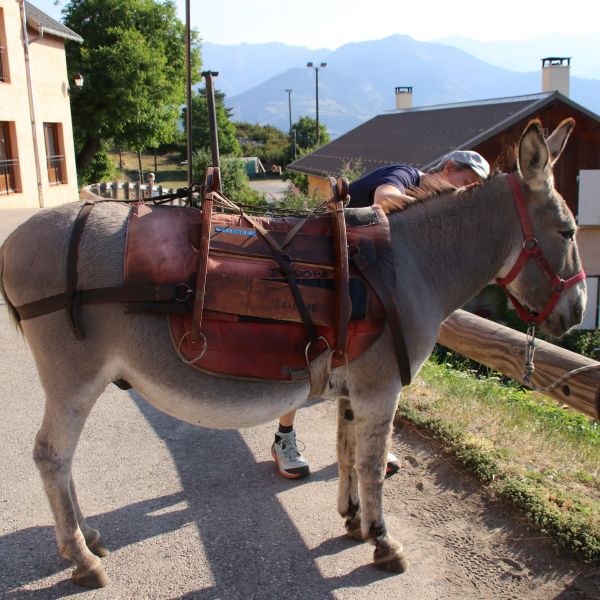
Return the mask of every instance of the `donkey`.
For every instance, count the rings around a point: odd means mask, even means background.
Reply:
[[[401,207],[387,206],[395,261],[379,266],[400,307],[401,323],[409,352],[411,373],[414,377],[434,347],[441,322],[496,277],[504,280],[512,295],[536,314],[546,313],[539,327],[557,337],[582,321],[587,291],[575,240],[576,222],[554,185],[552,166],[562,152],[575,122],[571,119],[563,121],[546,140],[540,121],[531,121],[524,131],[517,148],[518,168],[509,176],[498,172],[483,184],[470,189],[449,189]],[[164,317],[147,313],[129,314],[118,303],[81,307],[87,337],[81,341],[74,338],[62,310],[19,323],[33,354],[46,397],[45,411],[33,452],[55,519],[59,552],[74,563],[73,580],[86,587],[100,587],[109,583],[100,558],[108,553],[99,532],[88,525],[77,501],[71,466],[79,435],[95,402],[109,383],[123,379],[160,410],[187,422],[213,428],[243,428],[265,423],[305,404],[309,393],[309,384],[223,379],[189,368],[173,351]],[[337,441],[339,484],[337,507],[349,536],[374,544],[374,565],[383,570],[401,574],[408,566],[401,544],[388,533],[382,511],[382,488],[385,472],[385,459],[401,385],[391,332],[387,326],[377,340],[367,351],[344,367],[332,370],[324,398],[336,399],[339,411]],[[12,233],[1,249],[1,288],[13,318],[18,321],[18,306],[65,291],[65,267],[69,233],[80,205],[75,203],[39,212]],[[122,286],[126,224],[129,207],[115,203],[103,203],[91,213],[80,247],[79,289]],[[523,227],[508,176],[515,180],[536,236],[534,242],[544,255],[546,268],[523,258]]]

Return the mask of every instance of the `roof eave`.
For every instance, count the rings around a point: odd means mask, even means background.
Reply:
[[[48,34],[57,37],[70,40],[81,44],[84,42],[83,38],[77,34],[73,32],[69,33],[61,31],[59,31],[36,22],[30,22],[29,24],[37,31],[42,35]]]

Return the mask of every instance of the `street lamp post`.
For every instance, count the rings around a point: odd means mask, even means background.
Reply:
[[[327,63],[321,62],[319,66],[315,66],[313,62],[307,62],[307,67],[312,68],[315,72],[315,87],[316,109],[316,141],[318,146],[320,140],[319,119],[319,104],[318,85],[318,81],[319,69],[327,67]]]
[[[295,135],[294,131],[294,138],[292,138],[292,122],[291,101],[291,97],[292,89],[286,89],[284,90],[288,95],[289,117],[289,131],[290,143],[292,148],[292,152],[294,160],[296,159],[296,150]]]
[[[291,102],[291,94],[293,90],[291,89],[286,89],[283,91],[287,92],[288,96],[289,114],[289,133],[291,136],[292,127],[292,123]]]

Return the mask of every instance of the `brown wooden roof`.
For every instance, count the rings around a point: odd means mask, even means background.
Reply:
[[[425,170],[435,165],[446,154],[455,148],[474,149],[494,136],[526,118],[531,117],[558,100],[577,112],[583,113],[600,124],[600,117],[580,106],[558,92],[547,92],[531,95],[400,110],[377,116],[308,155],[290,163],[289,168],[296,171],[321,176],[337,176],[347,163],[360,160],[366,173],[382,166],[395,163],[408,163]]]

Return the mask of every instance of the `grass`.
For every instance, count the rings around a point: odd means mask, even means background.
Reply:
[[[458,370],[430,359],[421,372],[419,379],[402,394],[398,410],[398,418],[406,419],[438,438],[460,463],[482,482],[490,493],[511,503],[520,509],[532,526],[553,537],[557,544],[586,560],[600,560],[600,484],[598,477],[600,466],[600,424],[582,415],[558,406],[547,398],[501,382],[499,377],[474,378],[472,372]]]

